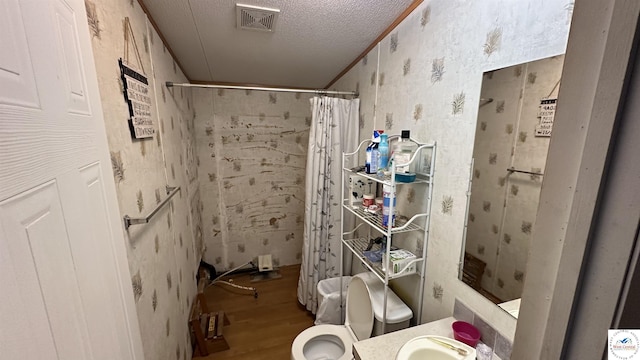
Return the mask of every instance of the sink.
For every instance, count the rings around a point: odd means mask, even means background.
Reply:
[[[401,347],[396,356],[396,360],[419,360],[423,359],[436,360],[476,360],[476,351],[471,347],[463,343],[446,337],[430,335],[413,338],[407,342]],[[468,351],[466,355],[461,355],[456,351],[436,342],[439,341]]]

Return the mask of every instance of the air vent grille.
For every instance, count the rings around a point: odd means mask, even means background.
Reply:
[[[256,30],[260,31],[273,32],[277,21],[280,10],[241,4],[236,4],[237,27],[240,29]]]

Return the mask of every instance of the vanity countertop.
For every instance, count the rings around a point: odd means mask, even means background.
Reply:
[[[356,360],[386,360],[395,359],[396,354],[402,346],[408,341],[416,337],[426,335],[434,335],[445,336],[453,339],[453,333],[451,325],[456,319],[452,317],[448,317],[443,319],[382,335],[353,343],[353,354]],[[494,353],[493,359],[498,359]]]

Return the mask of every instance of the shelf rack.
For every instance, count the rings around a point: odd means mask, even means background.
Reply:
[[[354,239],[343,240],[344,245],[349,248],[352,253],[357,256],[360,261],[382,281],[384,282],[385,272],[381,262],[372,262],[363,255],[370,242],[364,238],[358,238]],[[391,280],[415,274],[415,273],[407,271],[413,264],[421,262],[423,258],[417,258],[409,263],[397,273],[389,275],[387,279]],[[376,244],[369,250],[380,250],[380,244]]]
[[[421,324],[429,233],[436,152],[436,143],[420,143],[413,138],[409,140],[418,146],[407,164],[395,164],[391,155],[390,161],[393,165],[387,175],[379,176],[348,168],[344,164],[353,163],[369,140],[362,141],[354,152],[342,154],[342,197],[341,218],[344,219],[345,214],[351,213],[362,222],[353,229],[345,231],[343,223],[342,243],[340,257],[341,288],[342,288],[343,262],[345,249],[355,257],[384,284],[384,289],[382,333],[386,326],[387,302],[390,280],[415,275],[419,276],[419,294],[417,314],[417,324]],[[379,184],[391,186],[391,204],[393,204],[397,186],[426,186],[424,193],[426,201],[422,212],[414,214],[410,217],[396,216],[393,226],[384,226],[382,222],[382,215],[368,212],[362,206],[351,204],[350,194],[345,194],[345,188],[351,175],[358,175]],[[384,270],[382,262],[372,262],[363,254],[369,245],[369,240],[355,236],[355,232],[364,224],[387,237],[386,258],[389,258],[392,245],[392,235],[410,232],[423,232],[422,254],[396,273],[391,274]],[[416,172],[416,181],[409,183],[395,182],[396,167],[412,165],[420,170]],[[396,212],[397,205],[390,207],[389,218],[393,217]],[[392,142],[400,137],[395,135],[388,138],[392,149]],[[380,250],[380,244],[374,244],[370,250]],[[430,152],[430,158],[425,158],[425,152]],[[415,265],[415,271],[408,270]],[[340,305],[342,306],[342,292]],[[344,319],[344,308],[342,312]]]

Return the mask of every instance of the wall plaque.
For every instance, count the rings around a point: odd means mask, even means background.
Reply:
[[[540,110],[539,114],[540,120],[539,124],[535,128],[535,137],[550,137],[551,135],[554,119],[556,107],[557,99],[545,99],[540,101]]]
[[[149,92],[149,85],[146,76],[123,64],[122,58],[119,61],[124,88],[124,97],[128,104],[130,117],[129,122],[131,132],[133,137],[137,139],[149,138],[154,136],[155,130],[151,114],[151,100]]]

